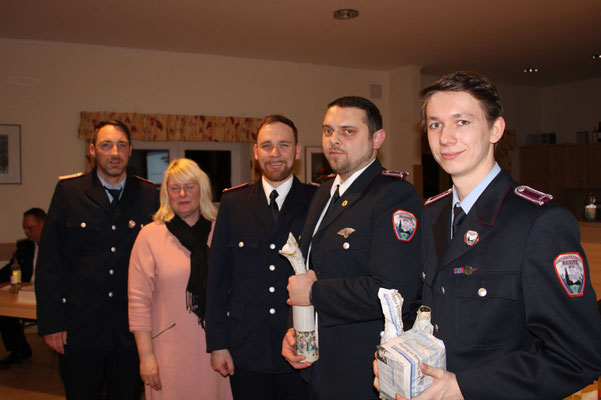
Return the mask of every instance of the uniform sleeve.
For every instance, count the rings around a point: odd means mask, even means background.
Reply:
[[[152,331],[152,305],[156,282],[156,262],[153,250],[149,240],[149,230],[145,227],[139,234],[133,246],[129,264],[128,281],[128,306],[129,326],[130,332],[139,331]]]
[[[591,288],[587,260],[580,243],[579,227],[573,216],[565,209],[558,207],[548,207],[540,214],[532,226],[525,245],[522,269],[523,290],[526,324],[528,331],[532,336],[532,345],[527,349],[512,352],[489,364],[458,373],[457,379],[465,399],[496,398],[507,398],[508,392],[514,399],[541,399],[562,398],[582,388],[601,375],[601,318],[597,308],[595,291]],[[569,255],[571,260],[575,260],[576,270],[584,271],[584,288],[580,296],[575,288],[571,294],[563,286],[556,266],[563,255]],[[578,266],[578,256],[582,257],[581,267]]]
[[[382,319],[382,312],[378,294],[378,288],[397,289],[404,299],[403,312],[403,320],[412,319],[410,307],[421,294],[420,267],[421,236],[419,222],[421,218],[421,201],[415,189],[409,184],[395,184],[381,194],[376,203],[371,216],[371,242],[369,248],[369,259],[365,274],[352,278],[326,279],[316,281],[312,287],[312,302],[316,309],[322,322],[326,326]],[[398,238],[393,225],[393,215],[399,210],[413,215],[416,225],[411,239],[407,241]]]
[[[66,202],[61,181],[56,186],[51,202],[41,237],[37,263],[35,273],[35,285],[38,327],[38,334],[41,336],[68,330],[65,312],[64,294],[62,285],[68,277],[68,272],[64,264]]]
[[[232,276],[232,255],[231,250],[228,246],[229,235],[229,228],[228,203],[224,195],[219,209],[213,232],[209,254],[209,271],[208,275],[205,329],[206,336],[207,352],[229,348],[229,335],[227,311],[228,293]]]

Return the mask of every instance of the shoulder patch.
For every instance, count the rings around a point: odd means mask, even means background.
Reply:
[[[59,180],[63,180],[70,179],[82,176],[85,174],[83,172],[79,172],[77,173],[76,173],[68,175],[58,176]]]
[[[398,240],[407,242],[411,240],[416,230],[417,224],[417,219],[414,214],[410,212],[405,210],[399,209],[393,213],[393,217],[392,221],[395,234]]]
[[[398,178],[404,180],[409,174],[408,172],[404,172],[388,170],[384,170],[380,173],[384,176],[389,176]]]
[[[451,188],[446,191],[432,197],[428,198],[424,204],[426,206],[435,202],[443,198],[452,193],[452,188]]]
[[[569,297],[579,297],[583,295],[585,284],[585,274],[584,261],[581,255],[577,252],[571,253],[560,253],[554,260],[554,266],[557,278],[558,278],[561,285]]]
[[[248,182],[234,187],[228,188],[223,189],[223,193],[227,192],[232,191],[243,188],[247,186],[248,186]]]
[[[133,178],[137,179],[144,182],[148,183],[152,185],[155,185],[155,183],[153,182],[136,175],[133,175]]]
[[[518,196],[522,198],[540,206],[545,204],[553,199],[552,195],[534,189],[528,186],[523,185],[515,188],[514,193]]]

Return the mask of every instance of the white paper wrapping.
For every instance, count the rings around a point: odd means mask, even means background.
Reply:
[[[314,362],[319,358],[318,345],[315,326],[315,312],[313,306],[293,306],[293,326],[295,330],[296,338],[296,348],[297,354],[306,356],[304,362]],[[289,233],[288,241],[279,252],[288,259],[297,276],[306,272],[305,260],[292,233]]]

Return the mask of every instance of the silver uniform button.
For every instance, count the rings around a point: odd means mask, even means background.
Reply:
[[[421,275],[422,278],[425,282],[426,276],[425,272],[422,272]]]
[[[110,275],[114,275],[114,270],[112,269],[110,269],[109,272]]]
[[[115,253],[113,252],[116,252],[116,248],[115,247],[111,247],[110,251],[111,249],[111,252]]]
[[[437,324],[435,324],[434,327],[434,331],[437,332],[439,331],[439,328]]]
[[[350,245],[348,242],[344,242],[343,244],[343,248],[345,249],[349,249]]]
[[[270,308],[269,311],[270,314],[272,315],[276,313],[276,310],[274,308]]]
[[[108,295],[109,297],[113,297],[113,292],[109,292]]]
[[[116,229],[117,229],[115,225],[112,225],[111,228],[114,232]]]
[[[478,289],[478,295],[481,297],[485,297],[487,294],[487,289],[485,288],[482,288]]]
[[[63,296],[62,301],[63,304],[67,302],[66,297],[65,299]]]
[[[269,245],[269,248],[273,250],[274,249],[276,248],[276,245],[272,243],[272,244]]]
[[[446,291],[443,285],[441,288],[441,292],[443,296],[444,295],[446,294]]]
[[[270,293],[274,293],[275,292],[275,288],[273,287],[269,287],[269,289],[268,289]]]
[[[82,227],[80,228],[85,228],[86,227],[86,223],[85,222],[81,222],[80,226]]]
[[[241,241],[238,243],[238,247],[244,247],[244,243],[245,242]]]
[[[275,271],[276,268],[275,265],[270,265],[269,268],[270,271]]]

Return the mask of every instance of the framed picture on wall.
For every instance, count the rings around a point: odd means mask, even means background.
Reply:
[[[4,124],[0,124],[0,184],[21,184],[21,170],[20,147],[20,125]]]
[[[322,147],[318,146],[305,146],[305,179],[307,183],[312,182],[320,184],[327,180],[329,175],[333,173],[323,152]]]

